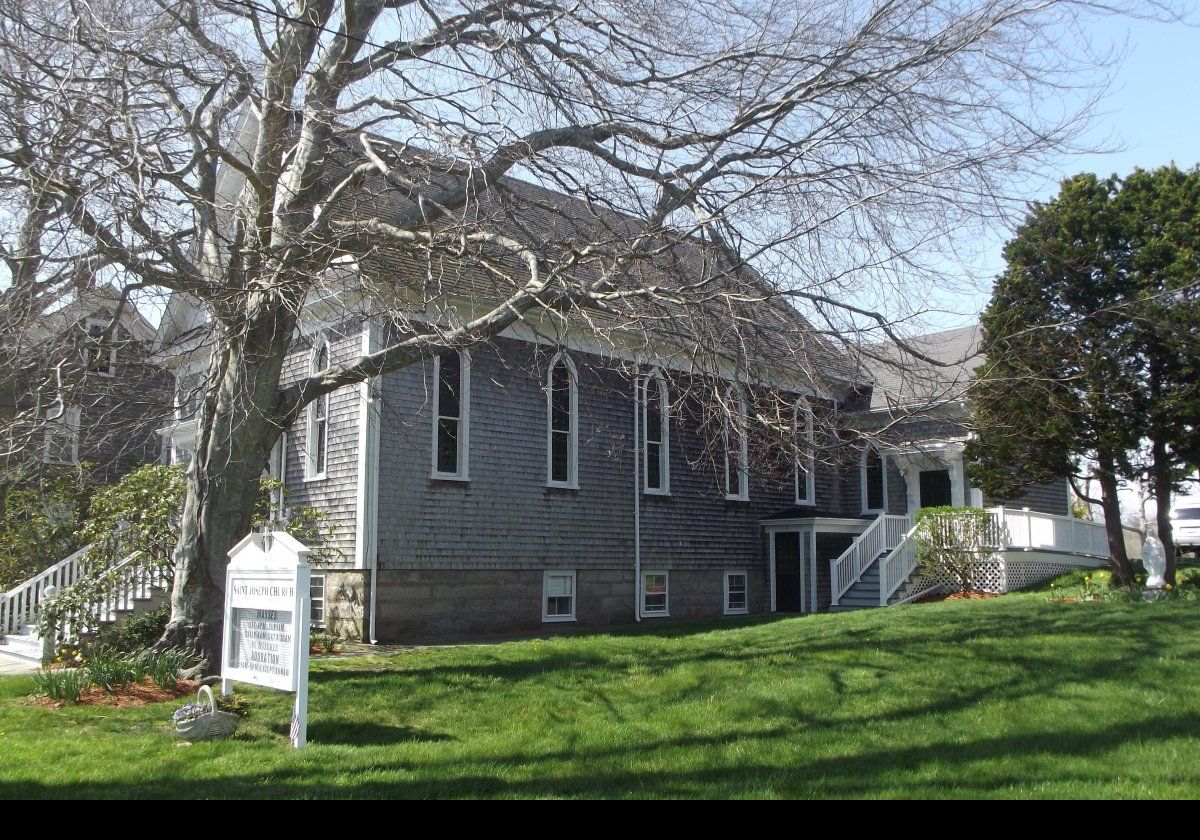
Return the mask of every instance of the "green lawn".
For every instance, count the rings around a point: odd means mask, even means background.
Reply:
[[[182,747],[166,721],[175,703],[140,709],[87,708],[51,709],[27,706],[28,678],[0,679],[0,797],[307,797],[340,796],[443,797],[1195,797],[1200,788],[1200,601],[1149,604],[1048,604],[1043,594],[1021,594],[990,601],[915,606],[840,615],[734,622],[474,647],[430,649],[400,655],[319,662],[311,678],[309,748],[293,752],[285,741],[289,699],[284,695],[252,690],[253,711],[235,740]]]

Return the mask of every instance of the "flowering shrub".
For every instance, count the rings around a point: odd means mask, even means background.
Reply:
[[[943,506],[919,509],[916,514],[916,531],[914,535],[917,563],[923,569],[930,572],[950,574],[955,580],[961,590],[971,589],[971,578],[981,560],[994,553],[999,543],[999,535],[995,520],[988,511],[977,508]]]
[[[42,634],[49,634],[70,616],[82,614],[88,606],[112,597],[126,583],[117,565],[135,554],[143,571],[156,570],[169,577],[173,568],[172,551],[179,537],[183,504],[186,494],[186,474],[180,466],[146,465],[128,474],[118,483],[97,492],[92,498],[88,520],[79,533],[81,543],[92,543],[92,548],[86,557],[80,580],[45,605],[39,624]],[[286,507],[287,496],[278,480],[264,478],[254,524],[260,525],[269,521],[273,498],[283,501],[284,521],[276,524],[310,547],[312,561],[318,564],[336,561],[341,556],[330,540],[336,528],[326,514],[311,507]]]

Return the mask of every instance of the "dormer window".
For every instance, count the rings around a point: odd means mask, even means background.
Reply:
[[[87,368],[89,372],[107,376],[115,376],[117,370],[118,348],[130,340],[131,335],[123,326],[117,325],[110,335],[107,330],[110,321],[88,317],[84,323],[87,334],[87,343],[85,353]]]

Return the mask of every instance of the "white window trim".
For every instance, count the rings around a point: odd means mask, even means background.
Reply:
[[[723,592],[724,599],[723,603],[724,615],[745,615],[749,614],[749,577],[745,570],[736,569],[734,570],[726,570],[723,574],[724,581]],[[740,609],[734,609],[729,607],[730,587],[730,577],[734,575],[740,575],[744,578],[746,591],[745,592],[746,606]]]
[[[793,412],[793,439],[796,443],[793,465],[795,500],[796,505],[815,505],[815,488],[814,415],[807,401],[801,400],[795,406]],[[803,492],[801,494],[800,473],[802,457],[805,476]],[[799,423],[802,416],[804,420],[804,433],[802,439],[799,435]]]
[[[882,451],[874,443],[869,443],[864,448],[860,460],[860,485],[861,509],[863,514],[881,514],[885,512],[887,507],[888,490],[887,464]],[[867,458],[872,449],[879,455],[881,472],[881,494],[882,508],[871,508],[868,504]]]
[[[749,476],[747,420],[747,407],[744,398],[739,395],[736,404],[738,428],[737,432],[740,461],[738,465],[738,471],[736,492],[729,492],[732,486],[731,477],[730,446],[731,426],[734,421],[728,405],[723,405],[723,433],[725,470],[724,479],[725,499],[731,501],[749,501]]]
[[[464,350],[457,351],[460,361],[460,388],[459,403],[460,407],[457,463],[458,471],[453,473],[439,471],[437,467],[438,439],[440,412],[440,378],[441,356],[434,357],[432,390],[431,479],[469,482],[469,446],[471,387],[471,364],[469,354]]]
[[[43,463],[60,466],[74,466],[79,464],[79,456],[81,413],[80,407],[66,406],[62,409],[62,414],[57,418],[47,421],[47,427],[44,434],[43,447]],[[70,436],[71,457],[69,461],[51,459],[51,447],[53,436],[56,431]]]
[[[641,580],[639,584],[640,595],[639,600],[640,617],[670,617],[670,579],[669,572],[664,569],[649,569],[642,571]],[[663,610],[647,610],[645,601],[646,597],[646,578],[652,575],[662,575],[665,581],[666,589],[665,606]]]
[[[578,489],[578,431],[579,419],[578,396],[578,372],[573,360],[564,352],[559,352],[551,360],[546,379],[547,402],[546,417],[546,442],[547,446],[546,461],[547,486],[555,488]],[[560,362],[565,363],[568,371],[570,427],[568,439],[567,463],[567,481],[556,481],[553,477],[553,374]]]
[[[268,477],[278,480],[280,484],[279,488],[271,492],[269,513],[272,520],[282,521],[286,513],[285,507],[286,495],[286,473],[288,434],[285,430],[280,435],[270,452],[268,460],[267,473]]]
[[[577,575],[575,570],[548,569],[543,572],[543,589],[541,605],[543,623],[550,623],[575,622],[578,603]],[[548,585],[551,577],[569,576],[571,580],[571,612],[569,616],[557,615],[553,616],[549,615],[547,610],[549,594]]]
[[[89,373],[107,377],[116,377],[117,348],[110,344],[108,352],[108,371],[96,370],[92,368],[93,356],[91,350],[103,348],[103,344],[98,348],[88,347],[87,360],[87,368]],[[101,343],[107,338],[103,328],[108,327],[109,321],[104,319],[88,318],[85,321],[85,330],[90,341],[95,336]],[[90,329],[94,325],[100,326],[103,330],[98,334],[93,334]],[[118,324],[113,331],[115,336],[121,328]]]
[[[325,573],[313,574],[310,577],[310,589],[309,593],[310,603],[310,613],[309,620],[311,626],[321,629],[327,629],[328,625],[328,619],[327,606],[328,606],[326,585],[327,579]],[[314,622],[311,617],[312,605],[319,600],[321,605],[321,618],[318,622]],[[321,583],[321,595],[320,599],[316,599],[312,598],[312,584],[319,580]]]
[[[643,493],[651,495],[670,495],[670,454],[669,391],[664,377],[659,369],[656,368],[642,378],[642,386],[639,392],[641,399],[641,423],[642,475]],[[659,456],[660,475],[663,482],[661,488],[651,488],[648,483],[649,477],[649,449],[647,437],[648,422],[648,389],[653,382],[659,393],[659,409],[662,415],[662,437]]]
[[[327,393],[307,405],[305,445],[305,481],[316,481],[326,479],[329,465],[329,430],[331,422],[331,394]],[[324,469],[317,471],[316,458],[317,448],[313,446],[318,422],[317,413],[318,403],[324,406],[324,422],[322,447],[325,457]],[[324,338],[318,338],[310,353],[308,369],[310,375],[318,373],[317,367],[320,354],[323,349],[327,352],[330,366],[333,362],[333,352]]]

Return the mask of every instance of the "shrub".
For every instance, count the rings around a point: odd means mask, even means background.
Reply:
[[[94,644],[96,648],[122,653],[134,653],[149,647],[162,637],[169,619],[170,607],[164,606],[158,609],[133,616],[118,624],[105,627],[97,634]]]
[[[988,511],[977,508],[942,506],[917,510],[915,541],[917,562],[922,569],[933,572],[944,572],[952,576],[962,590],[970,589],[971,577],[981,560],[994,552],[999,544],[999,536],[996,521]]]

